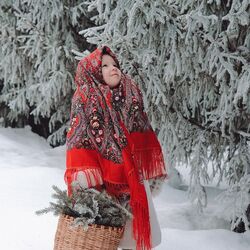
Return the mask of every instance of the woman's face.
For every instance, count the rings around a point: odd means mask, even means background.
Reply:
[[[110,55],[106,55],[106,54],[102,56],[102,75],[104,80],[107,85],[111,88],[118,86],[119,83],[121,79],[121,72],[118,67],[118,66],[114,60]]]

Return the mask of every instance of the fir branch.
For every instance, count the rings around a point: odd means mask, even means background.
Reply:
[[[115,226],[120,227],[125,225],[127,219],[132,217],[132,214],[118,203],[114,201],[113,197],[109,195],[106,191],[99,191],[92,188],[83,188],[75,184],[77,188],[73,188],[73,194],[69,197],[66,190],[62,191],[58,187],[53,185],[52,187],[55,192],[51,196],[57,201],[53,202],[49,202],[50,206],[46,208],[36,211],[37,216],[38,215],[46,214],[52,211],[55,216],[62,214],[68,215],[74,218],[74,226],[80,225],[86,230],[87,225],[93,223],[101,225],[111,226]]]

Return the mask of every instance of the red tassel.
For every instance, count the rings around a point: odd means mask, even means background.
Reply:
[[[73,180],[73,178],[72,178],[74,174],[77,170],[78,169],[67,169],[65,172],[64,176],[65,184],[66,182],[68,189],[67,187],[68,192],[68,196],[71,196],[72,194],[72,189],[71,184]]]
[[[134,217],[133,220],[133,234],[136,241],[136,249],[139,250],[143,250],[141,249],[147,250],[151,250],[151,245],[152,247],[151,240],[151,231],[149,218],[148,213],[148,209],[145,209],[145,207],[142,207],[141,204],[135,202],[135,204],[131,205]]]
[[[130,190],[128,184],[111,183],[111,182],[104,180],[104,185],[106,189],[109,194],[114,196],[118,196],[122,194],[130,194]]]
[[[135,171],[134,165],[129,149],[125,148],[122,152],[124,161],[124,166],[126,169],[127,179],[130,191],[130,205],[132,210],[133,216],[133,236],[136,241],[136,250],[151,250],[151,231],[150,226],[149,211],[147,197],[143,181],[139,176],[138,171]]]
[[[91,169],[86,169],[81,172],[85,175],[87,182],[87,187],[90,188],[88,187],[93,187],[98,186],[103,184],[101,173],[99,169],[94,169],[95,168]],[[76,176],[74,180],[77,180],[77,176]]]
[[[150,149],[151,148],[142,150],[137,150],[133,152],[135,165],[140,169],[143,175],[144,179],[148,180],[149,179],[158,177],[163,176],[167,176],[165,165],[162,153],[160,148],[154,148]]]
[[[136,241],[136,249],[139,250],[145,249],[146,250],[151,249],[151,231],[150,226],[149,211],[147,198],[145,189],[144,184],[138,182],[135,171],[131,171],[129,176],[129,180],[131,191],[131,197],[130,204],[132,209],[133,217],[133,234]]]
[[[87,187],[100,187],[103,183],[102,176],[100,170],[96,168],[83,169],[79,168],[68,168],[65,173],[64,179],[67,184],[68,188],[68,196],[71,196],[72,192],[72,186],[71,186],[73,181],[77,180],[77,176],[80,171],[85,175],[87,181],[86,186]]]

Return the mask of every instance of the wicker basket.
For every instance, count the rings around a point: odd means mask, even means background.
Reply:
[[[54,242],[54,250],[117,250],[120,241],[123,235],[124,227],[119,228],[115,227],[110,227],[99,225],[93,224],[88,227],[87,231],[84,231],[82,227],[78,226],[79,227],[72,227],[72,223],[75,218],[65,215],[60,215]]]

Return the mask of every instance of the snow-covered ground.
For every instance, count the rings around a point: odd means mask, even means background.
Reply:
[[[52,250],[54,236],[57,224],[57,218],[50,214],[39,216],[35,215],[35,211],[48,206],[50,200],[51,202],[52,185],[56,185],[62,189],[66,189],[63,178],[65,166],[65,147],[50,148],[44,139],[31,132],[29,126],[24,129],[20,129],[0,128],[0,204],[0,240],[1,244],[0,249],[7,250]],[[218,187],[212,186],[207,186],[208,197],[209,203],[202,216],[198,214],[194,207],[190,203],[184,186],[183,190],[176,189],[166,184],[161,193],[154,201],[162,231],[162,244],[154,249],[161,250],[250,250],[250,232],[239,234],[231,232],[229,223],[218,217],[217,212],[220,207],[219,202],[214,199],[221,191]],[[184,181],[188,181],[188,169],[183,167],[178,167],[181,173]]]

